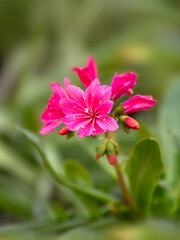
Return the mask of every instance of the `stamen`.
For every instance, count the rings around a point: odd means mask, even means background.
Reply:
[[[81,126],[81,128],[85,128],[85,126]]]
[[[73,117],[74,121],[76,119],[74,114]]]
[[[101,105],[102,101],[102,100],[100,100],[99,102]]]
[[[104,117],[103,121],[107,120],[105,119]]]
[[[133,95],[134,92],[133,91],[130,87],[129,89],[128,89],[130,97],[132,95]]]

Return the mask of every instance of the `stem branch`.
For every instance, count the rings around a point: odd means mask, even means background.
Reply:
[[[129,206],[130,206],[132,211],[135,212],[135,206],[134,201],[131,194],[128,189],[125,182],[121,169],[120,169],[117,161],[117,157],[114,165],[115,167],[115,168],[118,178],[119,184],[121,188],[125,199]]]

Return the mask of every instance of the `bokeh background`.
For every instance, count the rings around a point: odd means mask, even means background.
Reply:
[[[52,92],[49,84],[53,81],[57,81],[62,85],[64,77],[69,77],[72,83],[83,87],[75,73],[70,70],[74,66],[86,66],[87,56],[94,56],[97,64],[99,78],[103,84],[110,84],[115,71],[119,74],[132,71],[138,73],[138,81],[134,91],[139,94],[150,94],[159,102],[151,111],[138,113],[134,117],[140,120],[141,128],[138,132],[133,131],[128,136],[120,129],[117,137],[121,147],[121,157],[129,155],[137,140],[145,136],[152,136],[157,138],[165,149],[169,143],[163,129],[161,120],[170,114],[160,115],[164,106],[165,98],[173,83],[177,83],[180,78],[180,0],[153,0],[149,1],[137,0],[128,0],[124,1],[114,0],[93,0],[89,1],[79,0],[0,0],[0,29],[1,33],[0,42],[0,224],[4,226],[14,223],[22,223],[31,221],[46,220],[53,222],[63,221],[72,217],[89,217],[89,213],[84,210],[76,195],[63,187],[54,183],[38,162],[39,157],[30,143],[20,134],[8,126],[18,125],[37,133],[41,127],[40,117]],[[96,187],[118,195],[119,190],[116,181],[108,175],[106,171],[113,175],[113,169],[107,170],[106,159],[101,159],[100,163],[94,160],[95,153],[94,147],[98,144],[98,140],[73,138],[68,141],[63,137],[59,135],[55,132],[45,136],[40,136],[46,147],[47,153],[55,167],[61,172],[63,163],[67,161],[71,162],[75,160],[83,165],[88,170],[93,183]],[[174,149],[164,155],[172,157],[171,153],[175,154]],[[89,236],[95,240],[94,233],[90,232]],[[174,103],[178,108],[179,101]],[[178,126],[178,120],[175,120],[176,126]],[[66,239],[76,239],[71,237]]]

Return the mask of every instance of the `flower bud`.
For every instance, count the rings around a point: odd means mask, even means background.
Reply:
[[[96,148],[96,159],[98,159],[102,156],[103,156],[106,150],[106,147],[107,141],[102,142],[104,143],[99,144]]]
[[[130,128],[135,129],[139,129],[140,127],[139,128],[139,123],[134,119],[130,117],[127,117],[125,120],[125,124]]]
[[[134,119],[128,116],[124,115],[120,117],[120,120],[129,128],[135,129],[139,129],[139,123]]]
[[[116,156],[114,144],[113,143],[109,141],[106,146],[106,152],[107,158],[110,164],[113,165],[114,164],[116,160]]]
[[[61,128],[58,132],[58,134],[63,135],[67,135],[69,133],[69,129],[65,126]]]
[[[120,149],[118,145],[115,145],[115,153],[117,156],[120,152]]]
[[[115,154],[113,155],[107,155],[107,158],[110,164],[113,165],[114,165],[114,164],[116,160],[116,155]]]
[[[111,139],[110,141],[113,143],[115,151],[115,153],[117,156],[120,152],[120,149],[118,143]]]

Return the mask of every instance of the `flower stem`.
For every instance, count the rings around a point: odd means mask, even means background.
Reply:
[[[117,154],[116,157],[115,162],[114,164],[115,168],[119,183],[121,189],[125,200],[127,204],[128,204],[131,209],[134,216],[137,215],[137,214],[134,201],[132,196],[128,188],[124,179],[123,174],[121,170],[121,166],[118,163],[117,158]],[[110,131],[107,131],[106,136],[108,140],[111,140],[112,139],[112,135]]]
[[[116,164],[114,164],[118,179],[119,183],[120,186],[123,193],[123,195],[127,203],[130,207],[133,213],[137,212],[135,210],[135,206],[134,201],[130,192],[126,185],[121,169],[119,165],[118,166],[117,157],[115,163]]]

